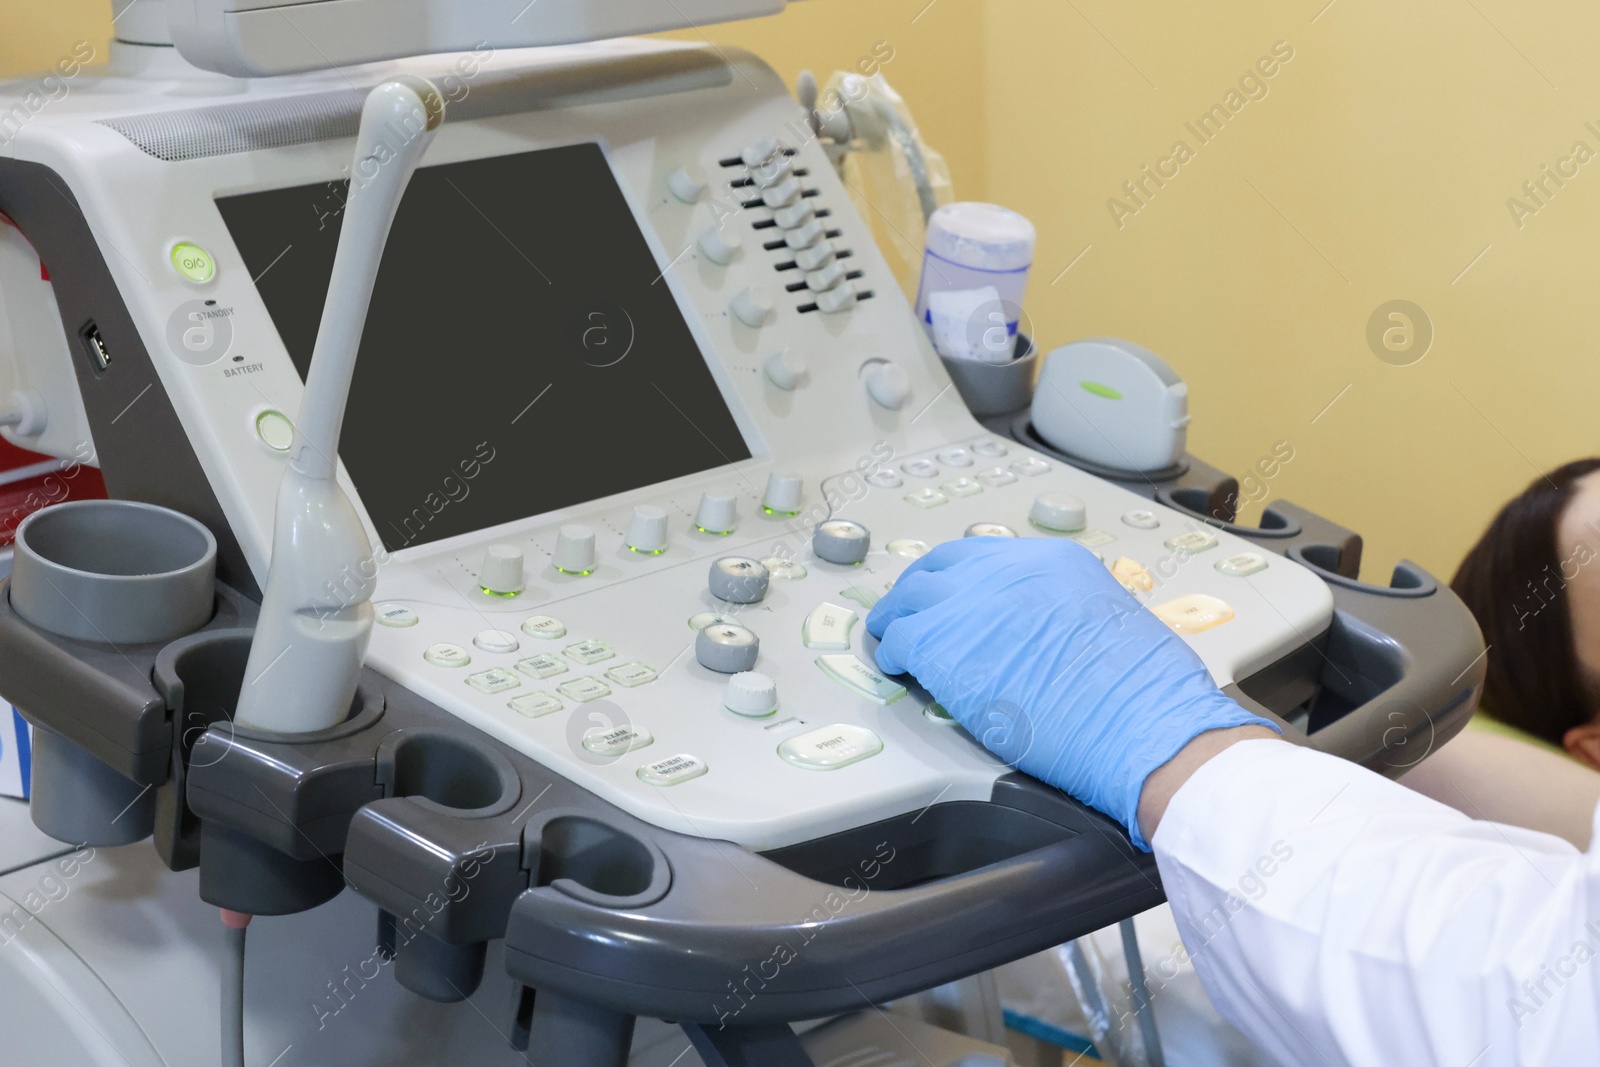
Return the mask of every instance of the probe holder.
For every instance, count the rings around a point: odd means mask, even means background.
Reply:
[[[151,833],[160,807],[168,740],[162,719],[135,667],[154,647],[197,628],[233,606],[219,603],[214,586],[216,542],[206,527],[181,513],[149,504],[120,500],[87,500],[60,504],[34,513],[17,530],[12,574],[6,586],[6,625],[16,625],[18,641],[0,649],[0,677],[4,677],[8,698],[35,727],[30,810],[37,827],[49,836],[78,845],[111,846],[139,840]],[[73,669],[80,654],[109,668],[86,675]]]

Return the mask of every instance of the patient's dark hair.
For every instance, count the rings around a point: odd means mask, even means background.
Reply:
[[[1570,462],[1532,481],[1521,493],[1506,503],[1465,557],[1450,584],[1476,618],[1489,649],[1483,707],[1492,717],[1560,747],[1568,729],[1594,721],[1597,709],[1593,690],[1586,684],[1577,658],[1559,548],[1558,525],[1580,478],[1600,469],[1600,457]]]

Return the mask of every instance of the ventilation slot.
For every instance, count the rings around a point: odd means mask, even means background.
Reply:
[[[147,154],[165,161],[182,161],[355,136],[368,88],[357,87],[348,89],[98,119],[98,123],[120,133]],[[500,74],[484,73],[474,80],[470,95],[450,105],[447,121],[452,122],[658,96],[728,85],[733,75],[720,59],[688,50],[595,63],[574,61]]]

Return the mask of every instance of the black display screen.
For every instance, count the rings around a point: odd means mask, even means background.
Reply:
[[[388,240],[363,335],[340,444],[341,456],[386,548],[396,551],[749,458],[751,454],[681,313],[598,144],[583,144],[418,169],[407,190]],[[218,198],[216,203],[295,366],[306,376],[333,266],[347,182],[331,182]]]

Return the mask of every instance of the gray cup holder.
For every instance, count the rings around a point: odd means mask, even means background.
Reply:
[[[377,750],[377,778],[387,797],[407,797],[432,808],[465,817],[486,817],[501,814],[515,803],[521,792],[520,780],[508,759],[479,739],[438,731],[401,731],[387,737]]]
[[[604,822],[580,814],[552,812],[537,829],[530,828],[528,838],[536,841],[537,861],[535,885],[552,887],[568,896],[608,909],[642,907],[661,899],[671,885],[670,868],[664,854],[656,846]]]
[[[160,643],[193,632],[209,622],[214,612],[216,541],[207,528],[187,515],[154,505],[122,500],[88,500],[60,503],[31,514],[17,528],[8,597],[13,611],[32,626],[61,637],[110,646]],[[36,724],[30,791],[30,812],[38,829],[59,840],[99,846],[130,843],[151,834],[157,815],[156,792],[122,775],[62,733]]]
[[[55,634],[101,644],[157,643],[199,630],[213,615],[216,541],[207,528],[187,515],[150,504],[121,500],[89,500],[61,503],[32,514],[17,529],[10,593],[12,608],[30,624]]]

